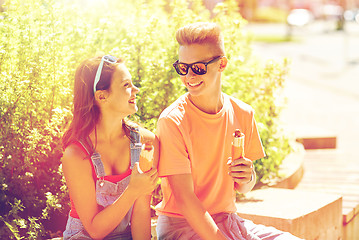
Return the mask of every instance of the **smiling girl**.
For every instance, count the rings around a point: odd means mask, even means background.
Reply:
[[[151,239],[150,212],[150,197],[158,179],[155,167],[144,173],[139,168],[138,162],[142,146],[141,142],[151,142],[157,147],[155,135],[149,131],[126,121],[126,117],[137,112],[136,95],[139,91],[133,84],[130,74],[123,61],[107,54],[106,56],[93,58],[83,61],[77,69],[75,76],[73,108],[73,120],[62,138],[64,150],[62,162],[63,171],[69,191],[71,202],[71,209],[63,239]]]

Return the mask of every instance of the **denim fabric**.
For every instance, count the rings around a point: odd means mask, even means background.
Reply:
[[[131,152],[131,169],[132,169],[135,163],[139,161],[139,159],[141,151],[142,145],[140,141],[140,135],[137,130],[130,132],[131,140],[130,146]]]
[[[124,191],[128,185],[130,180],[130,176],[127,177],[116,183],[114,183],[104,180],[105,173],[100,154],[96,153],[92,153],[91,159],[94,166],[95,171],[98,178],[96,182],[96,200],[99,205],[106,207],[114,202]],[[80,219],[74,218],[69,215],[66,227],[66,229],[63,234],[63,240],[86,239],[91,239],[91,238],[84,228],[82,224]],[[109,240],[111,239],[124,240],[132,239],[130,224],[131,217],[132,211],[132,206],[131,208],[118,226],[104,239]],[[140,136],[137,129],[131,129],[131,169],[136,161],[138,163],[142,145],[140,142]]]
[[[74,218],[69,215],[68,220],[66,225],[66,229],[63,234],[63,239],[65,240],[82,239],[86,240],[87,239],[92,239],[86,231],[83,226],[80,220],[81,219]]]
[[[100,178],[105,176],[105,172],[103,164],[101,160],[101,156],[98,152],[94,152],[91,156],[91,160],[95,169],[96,174],[98,178]]]

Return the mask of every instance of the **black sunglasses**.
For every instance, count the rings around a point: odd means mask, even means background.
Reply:
[[[182,76],[187,75],[188,73],[189,68],[191,68],[194,73],[198,75],[203,75],[207,73],[207,65],[216,61],[223,57],[224,56],[218,56],[208,62],[197,62],[190,64],[182,63],[177,60],[173,65],[177,73]]]

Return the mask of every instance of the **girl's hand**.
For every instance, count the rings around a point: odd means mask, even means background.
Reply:
[[[157,184],[158,179],[158,175],[157,170],[152,168],[152,169],[144,173],[141,170],[137,161],[135,165],[132,170],[130,182],[128,186],[128,188],[132,190],[137,195],[135,196],[139,197],[143,195],[150,195],[154,190]]]

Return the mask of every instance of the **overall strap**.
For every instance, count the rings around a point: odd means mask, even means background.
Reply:
[[[77,142],[79,143],[86,152],[89,157],[92,153],[91,147],[89,147],[86,143],[86,141],[82,140],[78,140]]]
[[[134,166],[135,162],[139,162],[140,152],[141,154],[142,145],[140,139],[139,129],[137,128],[130,128],[131,144],[130,142],[131,156],[131,170]]]
[[[101,160],[101,156],[98,152],[94,152],[91,157],[92,162],[96,173],[97,178],[101,178],[105,176],[105,172],[103,164]]]
[[[89,137],[89,135],[85,140],[87,145],[88,145],[91,150],[91,160],[96,174],[97,178],[100,178],[105,176],[105,172],[103,164],[101,160],[101,155],[97,152],[96,152],[94,147]]]

